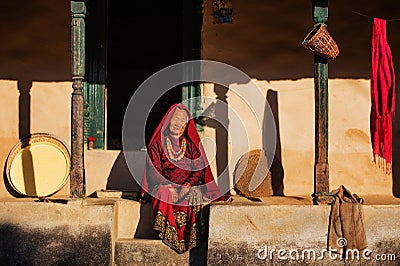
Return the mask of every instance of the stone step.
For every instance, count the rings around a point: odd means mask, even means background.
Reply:
[[[117,232],[116,239],[131,239],[135,238],[142,239],[157,239],[157,235],[152,228],[152,208],[150,203],[144,204],[139,204],[138,202],[130,200],[123,201],[118,201],[117,205],[118,207],[117,212],[116,223]]]
[[[156,265],[170,266],[177,265],[182,266],[189,265],[194,266],[206,265],[207,257],[207,243],[202,243],[190,251],[182,254],[177,253],[166,245],[161,240],[147,239],[118,239],[115,244],[115,253],[114,260],[116,266],[131,266],[138,265],[142,266],[151,265],[151,266]]]

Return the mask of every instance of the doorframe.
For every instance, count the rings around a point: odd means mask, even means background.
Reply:
[[[87,11],[86,18],[86,32],[84,37],[86,41],[86,67],[84,83],[84,142],[87,146],[88,137],[95,137],[94,149],[106,149],[107,145],[107,62],[108,23],[109,0],[86,0]],[[182,61],[193,60],[199,60],[201,48],[201,33],[203,18],[203,0],[182,0],[183,16],[182,44],[183,49],[182,54]],[[182,84],[182,101],[188,100],[188,107],[194,117],[198,117],[202,113],[203,109],[202,102],[199,97],[202,96],[202,83],[199,81],[188,84]],[[185,75],[189,75],[189,79],[197,75],[192,72],[197,70],[191,69],[186,71]],[[199,132],[203,132],[203,127],[196,123],[197,128]]]

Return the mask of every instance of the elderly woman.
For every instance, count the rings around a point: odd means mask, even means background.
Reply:
[[[213,200],[220,199],[221,194],[215,183],[194,122],[187,107],[182,104],[175,104],[168,111],[157,128],[148,145],[148,155],[142,183],[142,188],[139,195],[142,199],[146,192],[152,196],[153,220],[153,229],[159,232],[159,236],[164,243],[179,253],[183,253],[196,246],[203,224],[200,218],[200,209],[203,199]]]

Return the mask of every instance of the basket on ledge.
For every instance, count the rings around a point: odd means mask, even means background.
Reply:
[[[339,49],[337,44],[326,28],[323,24],[318,24],[312,31],[308,33],[301,45],[306,48],[327,59],[333,60],[337,57],[339,53]]]

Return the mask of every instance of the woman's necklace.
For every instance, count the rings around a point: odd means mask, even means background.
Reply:
[[[166,140],[166,145],[169,158],[175,162],[179,161],[183,158],[186,151],[187,145],[186,140],[184,137],[179,151],[178,152],[174,152],[172,146],[170,138],[167,135]]]

